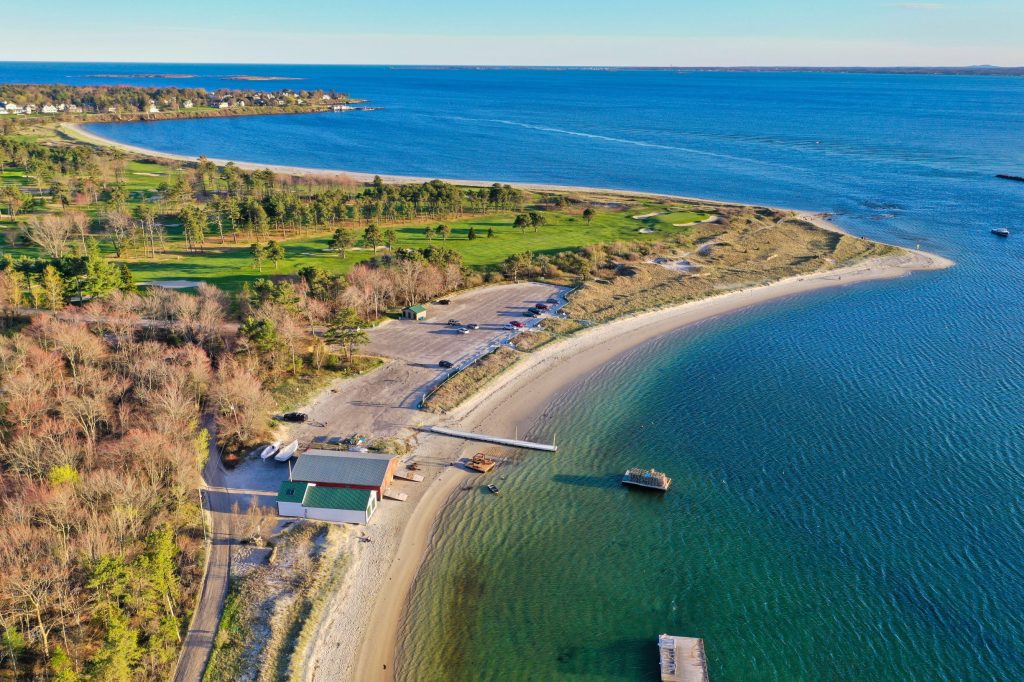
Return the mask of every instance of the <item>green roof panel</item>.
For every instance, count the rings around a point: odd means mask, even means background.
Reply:
[[[304,482],[288,481],[283,481],[279,489],[277,500],[279,502],[291,502],[300,503],[303,501],[308,483]]]
[[[369,497],[373,492],[366,490],[347,488],[339,488],[320,486],[310,486],[303,503],[305,507],[365,511],[369,503]]]

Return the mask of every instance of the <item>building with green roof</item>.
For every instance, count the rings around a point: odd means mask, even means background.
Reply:
[[[412,305],[403,309],[402,315],[404,319],[419,320],[425,319],[427,315],[427,308],[422,305]]]
[[[324,486],[301,481],[283,481],[277,496],[278,511],[281,516],[313,519],[332,522],[366,524],[376,510],[378,502],[373,490]]]

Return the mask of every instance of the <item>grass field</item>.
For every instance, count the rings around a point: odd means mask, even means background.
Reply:
[[[594,244],[621,241],[651,241],[686,232],[688,228],[677,225],[702,221],[708,214],[683,210],[668,202],[644,202],[624,208],[601,210],[589,223],[582,218],[580,210],[543,212],[548,224],[522,231],[513,227],[514,212],[474,216],[447,222],[453,232],[446,241],[436,238],[429,242],[424,235],[424,227],[437,225],[436,221],[418,221],[411,224],[381,226],[396,230],[398,239],[394,247],[422,249],[432,244],[442,244],[459,252],[466,266],[480,270],[499,265],[510,255],[527,251],[537,254],[550,254]],[[344,273],[354,265],[374,256],[374,250],[364,247],[349,250],[344,258],[327,248],[333,227],[324,226],[318,231],[302,237],[281,240],[287,257],[276,267],[268,262],[263,264],[262,272],[254,266],[248,251],[252,238],[242,233],[235,242],[230,236],[222,244],[217,236],[211,237],[201,251],[187,252],[179,226],[171,215],[161,218],[168,236],[168,249],[153,259],[137,251],[115,260],[111,246],[103,243],[103,249],[112,260],[128,264],[138,282],[173,279],[205,281],[229,290],[237,289],[243,282],[273,275],[291,274],[306,266],[315,265],[333,273]],[[156,195],[159,185],[170,180],[179,171],[169,166],[132,160],[125,165],[124,178],[131,208]],[[0,228],[5,234],[3,252],[15,255],[41,256],[40,250],[21,237],[18,225],[9,220],[0,220]],[[18,170],[6,170],[0,180],[32,189],[34,182]],[[644,221],[632,219],[638,212],[670,211]],[[103,206],[91,205],[81,208],[95,218]],[[363,226],[347,226],[361,235]],[[475,229],[476,239],[468,239],[470,228]],[[379,255],[386,253],[386,248],[381,245],[375,252]]]

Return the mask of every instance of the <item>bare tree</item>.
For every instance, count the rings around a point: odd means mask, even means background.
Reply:
[[[27,218],[23,228],[26,235],[31,241],[37,245],[50,257],[56,259],[63,257],[67,253],[69,241],[75,233],[75,228],[70,218],[65,215],[48,214],[40,216],[32,215]]]

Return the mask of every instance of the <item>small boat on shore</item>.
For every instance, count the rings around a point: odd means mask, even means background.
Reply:
[[[275,461],[284,462],[291,458],[297,451],[299,444],[297,440],[293,440],[293,441],[281,448],[279,452],[274,457]]]
[[[991,228],[991,233],[997,236],[1002,237],[1007,237],[1011,234],[1007,228]]]
[[[267,460],[276,453],[281,446],[281,442],[277,441],[272,443],[265,446],[260,452],[260,458],[263,460]]]
[[[626,471],[622,479],[622,484],[663,491],[667,491],[671,485],[672,479],[662,472],[651,469],[631,468]]]
[[[496,465],[495,461],[487,457],[482,453],[476,453],[465,465],[466,467],[475,471],[482,473],[486,473],[492,470]]]
[[[496,485],[492,484],[487,485],[488,490],[495,495],[499,495],[500,493],[499,489]]]

